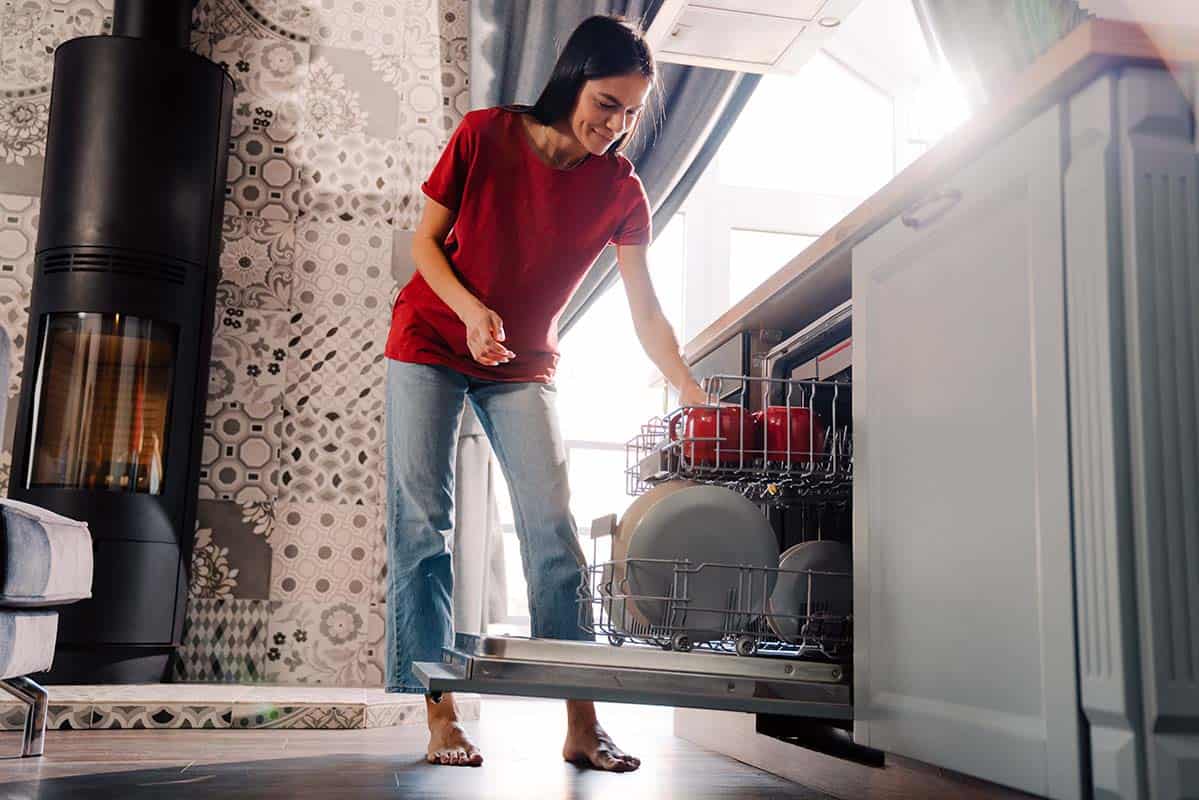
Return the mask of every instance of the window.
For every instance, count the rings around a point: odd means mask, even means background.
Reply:
[[[808,235],[747,230],[735,228],[730,231],[730,256],[729,260],[730,292],[730,303],[738,302],[802,251],[818,237]]]
[[[864,197],[876,191],[892,177],[894,150],[894,111],[891,98],[825,54],[816,53],[796,76],[768,75],[763,78],[720,149],[720,183],[804,193]]]

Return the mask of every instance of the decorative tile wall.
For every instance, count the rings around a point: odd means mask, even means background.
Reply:
[[[468,107],[468,0],[199,0],[193,17],[192,50],[224,66],[236,84],[216,313],[188,615],[174,674],[177,681],[294,683],[330,686],[379,686],[383,683],[384,576],[383,479],[384,344],[394,295],[413,272],[407,250],[422,207],[419,186]],[[0,0],[0,323],[14,341],[12,376],[4,400],[15,406],[26,336],[54,47],[71,37],[111,33],[113,0]],[[308,708],[303,704],[263,709],[248,705],[214,715],[194,708],[135,703],[92,715],[91,727],[242,727],[366,725],[361,709]],[[14,413],[0,448],[0,490],[7,487]]]

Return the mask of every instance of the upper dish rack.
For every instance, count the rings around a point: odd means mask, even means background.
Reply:
[[[680,478],[728,487],[759,503],[848,502],[852,491],[851,383],[719,375],[704,380],[707,401],[703,406],[683,407],[648,422],[626,445],[627,492],[638,496],[660,481]],[[721,403],[717,399],[736,395],[758,410]]]

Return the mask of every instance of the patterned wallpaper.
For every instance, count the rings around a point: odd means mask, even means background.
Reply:
[[[193,22],[192,50],[226,66],[236,85],[218,300],[202,461],[197,536],[184,647],[174,670],[177,680],[382,685],[385,557],[382,515],[384,345],[393,295],[413,270],[407,253],[421,203],[419,185],[468,106],[468,0],[200,0]],[[6,484],[27,320],[54,46],[76,36],[111,32],[112,0],[0,0],[0,321],[16,344],[0,478]]]

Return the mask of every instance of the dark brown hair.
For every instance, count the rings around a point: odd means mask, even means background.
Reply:
[[[641,30],[635,25],[617,16],[596,15],[584,20],[572,33],[557,60],[546,85],[533,107],[517,107],[530,114],[543,125],[552,125],[568,117],[576,105],[580,91],[587,81],[638,72],[656,85],[657,73],[654,58]],[[622,152],[633,137],[640,122],[640,116],[633,128],[616,141],[609,152]]]

